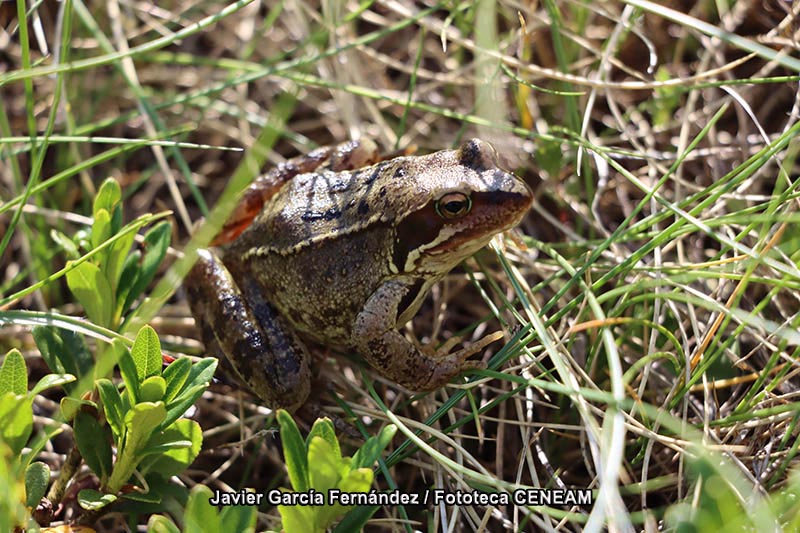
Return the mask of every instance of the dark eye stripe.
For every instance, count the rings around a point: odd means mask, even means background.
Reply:
[[[399,271],[403,271],[409,254],[423,245],[434,241],[445,224],[446,219],[438,214],[432,202],[419,211],[412,213],[397,226],[397,236],[393,251],[393,262]]]

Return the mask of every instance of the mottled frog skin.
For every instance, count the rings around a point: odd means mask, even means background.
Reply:
[[[464,370],[478,366],[465,350],[437,356],[419,349],[398,331],[418,310],[430,288],[460,262],[476,252],[495,235],[518,224],[532,203],[532,194],[523,181],[498,167],[493,147],[476,139],[465,142],[459,149],[379,161],[374,144],[367,140],[319,150],[284,164],[257,180],[246,192],[238,208],[221,233],[216,251],[203,250],[186,281],[192,312],[203,331],[207,347],[221,351],[245,383],[270,407],[298,408],[308,397],[311,379],[310,358],[304,340],[309,339],[333,348],[355,350],[385,377],[413,390],[433,390]]]

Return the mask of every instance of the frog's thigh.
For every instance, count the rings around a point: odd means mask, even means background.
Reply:
[[[424,353],[405,338],[397,329],[398,308],[403,299],[410,290],[414,290],[414,279],[396,279],[383,283],[367,301],[363,309],[358,315],[354,324],[352,336],[353,342],[360,354],[385,376],[413,390],[432,390],[445,384],[453,377],[468,368],[473,368],[477,365],[466,360],[459,354],[451,354],[444,357],[438,357]]]
[[[284,407],[293,411],[304,403],[309,393],[310,385],[309,358],[305,347],[282,316],[253,290],[244,295],[225,266],[213,253],[207,250],[200,250],[198,260],[186,280],[193,315],[205,318],[205,327],[212,331],[222,351],[244,382],[270,407]]]

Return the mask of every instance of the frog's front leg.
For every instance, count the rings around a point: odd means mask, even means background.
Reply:
[[[481,362],[464,360],[475,351],[465,350],[443,356],[437,356],[425,353],[408,341],[397,329],[397,321],[401,310],[400,305],[410,292],[418,290],[416,280],[408,278],[396,278],[384,283],[370,296],[361,312],[357,315],[352,334],[353,343],[360,354],[385,376],[412,390],[432,390],[444,385],[452,378],[467,369],[484,367]]]
[[[237,273],[236,279],[242,280],[239,286],[221,260],[210,250],[200,250],[198,260],[184,282],[192,312],[203,332],[205,341],[214,340],[243,381],[270,407],[281,407],[294,411],[304,403],[309,393],[311,377],[307,350],[288,323],[261,295],[253,280],[245,274]]]

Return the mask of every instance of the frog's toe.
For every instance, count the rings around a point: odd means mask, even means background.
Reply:
[[[449,352],[453,345],[460,341],[456,338],[448,339],[437,353],[441,354],[442,356],[446,355],[455,359],[466,363],[468,358],[477,353],[481,352],[485,347],[494,342],[502,339],[504,336],[503,332],[499,331],[485,336],[474,343],[451,354]]]

